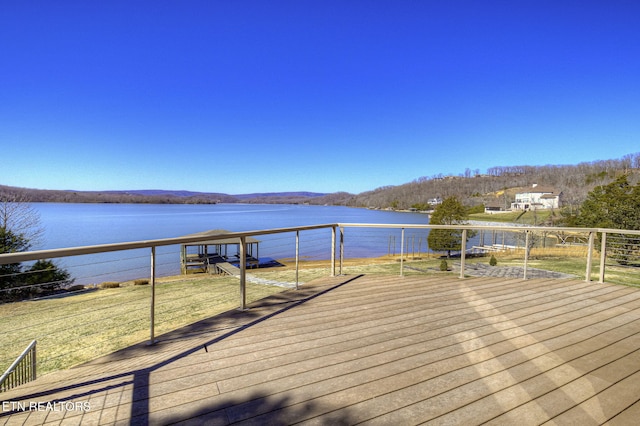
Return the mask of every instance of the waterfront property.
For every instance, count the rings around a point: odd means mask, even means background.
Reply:
[[[561,194],[555,188],[549,187],[543,187],[536,184],[529,188],[521,188],[515,196],[515,202],[511,203],[511,210],[521,210],[552,209],[556,209],[560,207],[560,198]]]

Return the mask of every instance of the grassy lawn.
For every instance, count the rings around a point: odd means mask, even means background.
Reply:
[[[0,305],[0,340],[3,350],[0,360],[0,370],[5,370],[33,338],[38,341],[39,374],[71,366],[149,339],[150,335],[150,303],[151,287],[128,285],[121,288],[90,290],[83,293],[56,298],[49,298]],[[195,275],[161,280],[156,285],[156,336],[202,319],[239,307],[239,292],[238,279],[231,277]],[[247,303],[251,302],[281,291],[283,287],[247,284]]]
[[[493,214],[483,213],[475,213],[468,216],[469,220],[492,222],[498,222],[513,223],[533,225],[540,225],[551,218],[551,219],[559,217],[559,213],[551,210],[541,210],[537,211],[518,212],[518,211]]]

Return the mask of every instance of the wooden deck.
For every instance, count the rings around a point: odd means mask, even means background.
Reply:
[[[237,267],[227,262],[219,262],[214,265],[217,271],[217,273],[225,273],[232,276],[239,276],[241,272],[240,268]]]
[[[437,424],[576,424],[582,426],[607,423],[614,425],[638,424],[640,413],[640,289],[572,280],[530,280],[485,278],[356,276],[327,278],[261,301],[245,312],[233,311],[162,336],[157,346],[138,345],[66,371],[54,373],[0,395],[3,402],[0,424],[259,424],[378,424],[382,425]],[[7,411],[9,405],[57,402],[59,410]]]

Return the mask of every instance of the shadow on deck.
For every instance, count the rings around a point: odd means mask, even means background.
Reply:
[[[350,424],[364,422],[383,424],[416,424],[430,421],[443,424],[539,424],[543,422],[633,424],[640,411],[640,291],[634,288],[569,280],[473,278],[461,280],[453,277],[354,276],[326,278],[254,303],[247,312],[231,311],[161,336],[156,346],[136,345],[63,372],[53,373],[4,394],[0,423],[155,424],[288,424],[305,421],[316,424]],[[28,410],[31,403],[58,403],[58,410],[44,409]]]

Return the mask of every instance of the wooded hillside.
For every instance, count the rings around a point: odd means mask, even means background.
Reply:
[[[308,192],[291,192],[260,194],[252,194],[230,195],[222,193],[208,193],[188,191],[153,190],[109,191],[85,191],[32,189],[0,185],[0,198],[16,198],[37,202],[66,203],[137,203],[160,204],[204,204],[227,203],[274,203],[293,204],[306,202],[310,199],[327,195]]]
[[[535,184],[553,187],[562,193],[561,201],[563,205],[579,206],[594,187],[608,184],[622,174],[629,174],[629,182],[633,184],[640,180],[640,153],[626,155],[619,159],[585,162],[574,165],[516,166],[498,166],[490,168],[485,173],[469,169],[455,176],[434,175],[421,177],[403,185],[383,187],[358,194],[339,192],[327,195],[307,192],[233,195],[218,193],[205,193],[185,191],[67,191],[18,188],[0,185],[0,194],[19,194],[34,202],[94,202],[117,203],[236,203],[276,203],[341,205],[359,207],[408,209],[414,206],[427,205],[430,199],[457,196],[465,205],[494,204],[509,206],[517,189]]]
[[[456,196],[467,205],[474,205],[484,203],[501,203],[509,207],[517,188],[528,187],[534,184],[553,187],[562,193],[561,201],[563,205],[580,205],[595,186],[608,184],[621,174],[628,174],[630,183],[637,182],[640,178],[640,153],[626,155],[620,159],[594,161],[570,165],[518,166],[509,166],[491,167],[485,174],[468,169],[456,176],[437,175],[417,178],[412,182],[403,185],[383,187],[339,200],[338,204],[366,207],[406,209],[416,205],[427,204],[430,199]],[[321,197],[312,201],[320,204],[325,200]]]

